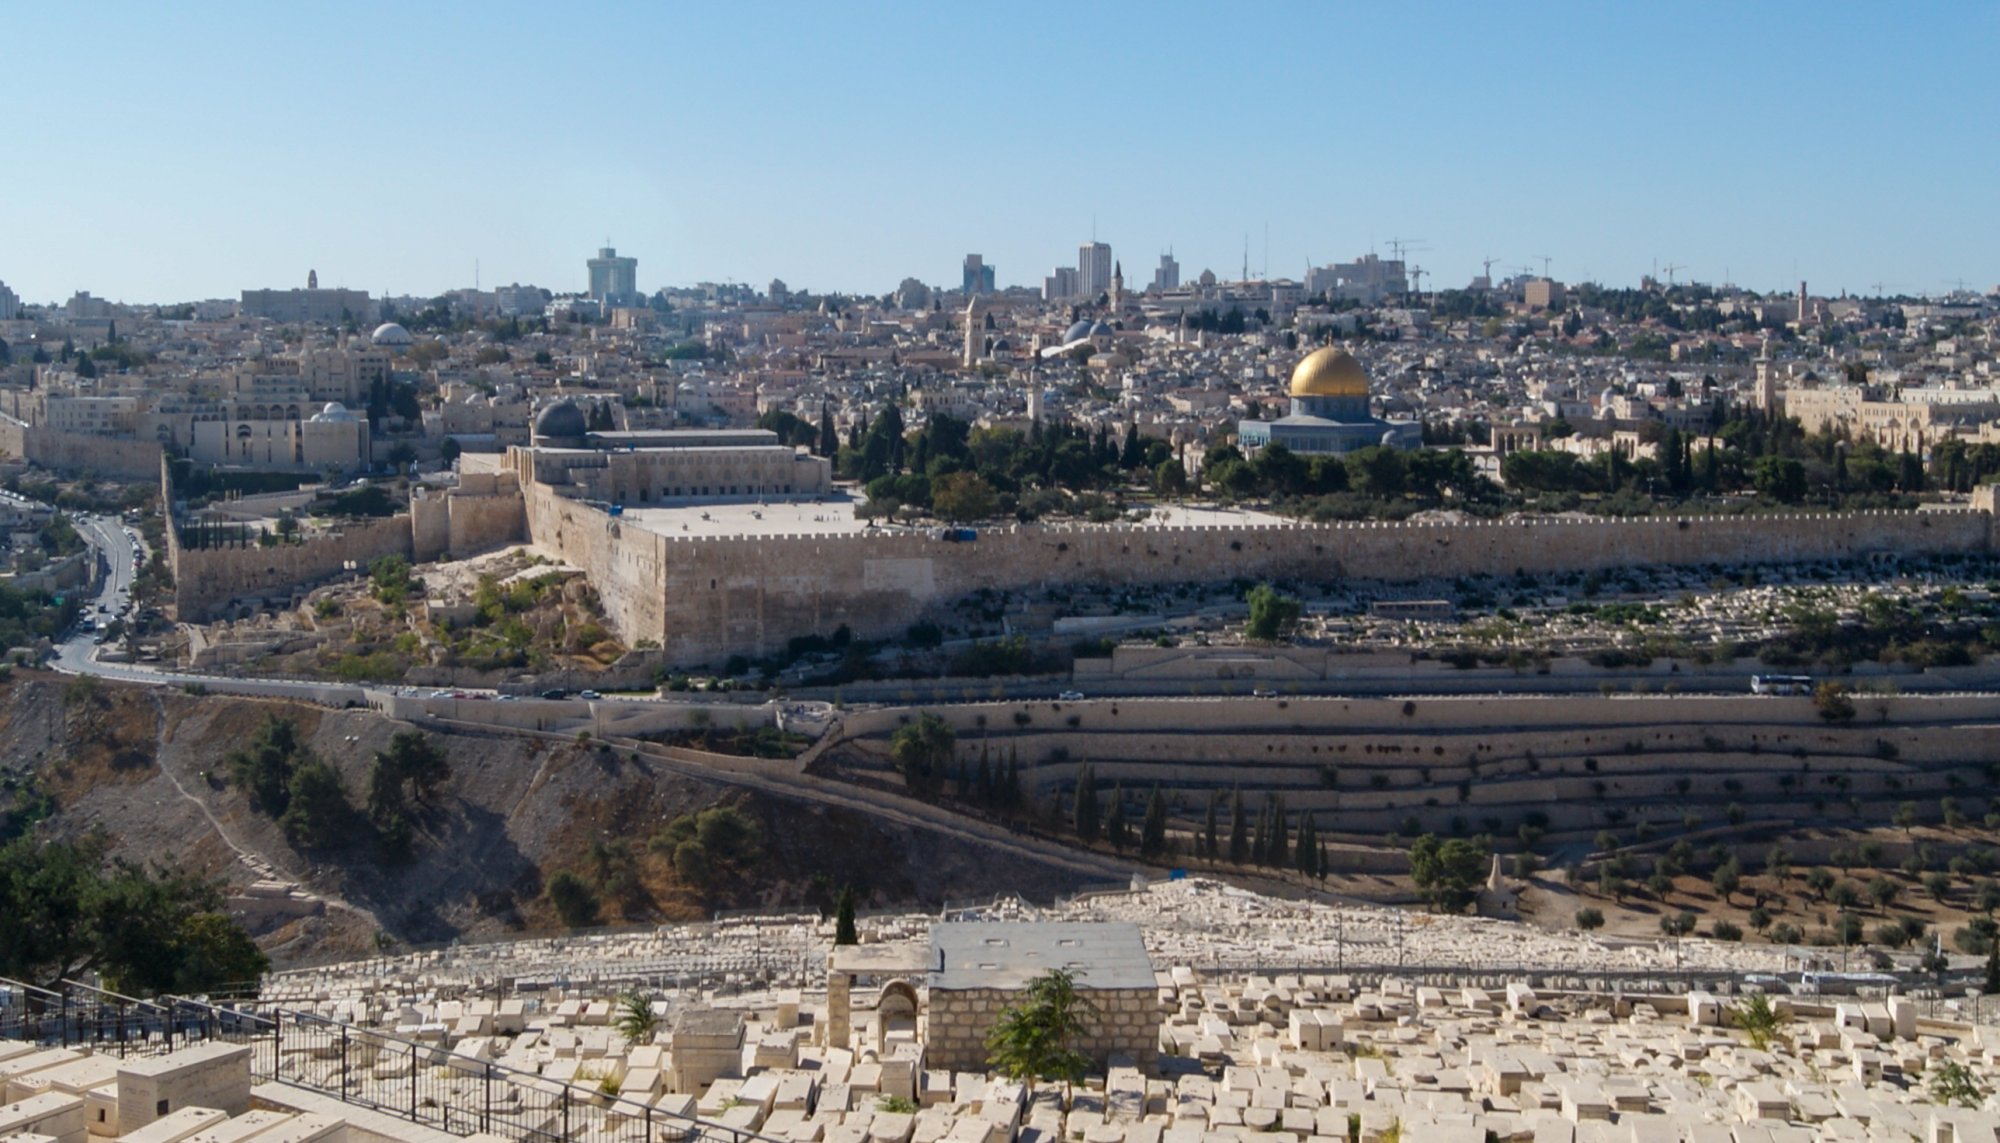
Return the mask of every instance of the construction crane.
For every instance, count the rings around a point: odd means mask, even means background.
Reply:
[[[1490,287],[1492,283],[1491,271],[1491,267],[1501,260],[1488,256],[1482,260],[1485,276]]]
[[[1552,260],[1550,256],[1544,255],[1531,256],[1539,259],[1544,263],[1543,267],[1542,278],[1549,278],[1549,267]]]
[[[1420,267],[1413,266],[1408,269],[1407,273],[1412,282],[1412,293],[1421,296],[1421,278],[1428,273]]]
[[[1673,264],[1671,263],[1661,268],[1667,276],[1670,290],[1674,285],[1674,275],[1679,270],[1687,268],[1684,264]]]
[[[1403,262],[1406,252],[1421,250],[1425,248],[1417,245],[1427,240],[1420,238],[1390,238],[1385,240],[1385,244],[1390,247],[1394,260]]]

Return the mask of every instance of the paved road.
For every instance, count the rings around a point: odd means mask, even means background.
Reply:
[[[160,668],[149,664],[105,662],[98,655],[107,645],[97,644],[100,633],[78,627],[57,644],[50,666],[59,671],[123,681],[161,685],[199,685],[213,691],[303,699],[336,704],[365,701],[362,688],[291,679],[224,678]],[[104,572],[97,593],[84,603],[84,615],[101,623],[117,618],[130,599],[142,546],[128,534],[122,520],[108,516],[79,516],[72,519],[80,535],[98,552]]]

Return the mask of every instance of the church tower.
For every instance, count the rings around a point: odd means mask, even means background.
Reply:
[[[1755,365],[1754,400],[1761,414],[1767,418],[1776,417],[1778,409],[1777,389],[1769,355],[1769,349],[1767,341]]]
[[[982,332],[980,296],[974,295],[968,301],[965,313],[965,324],[963,354],[963,368],[970,370],[977,364],[982,346]]]
[[[1122,313],[1124,287],[1122,273],[1122,262],[1117,262],[1114,266],[1109,295],[1110,299],[1110,308],[1113,315]]]

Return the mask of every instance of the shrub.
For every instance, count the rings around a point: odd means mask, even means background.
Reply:
[[[599,918],[599,902],[596,893],[586,881],[571,871],[564,870],[557,873],[550,879],[546,889],[546,895],[564,925],[570,928],[581,928],[596,924]]]

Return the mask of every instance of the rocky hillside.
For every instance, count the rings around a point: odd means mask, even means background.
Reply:
[[[392,856],[365,815],[371,761],[409,726],[366,710],[334,711],[302,704],[211,696],[18,671],[0,687],[0,810],[9,833],[25,827],[67,836],[101,828],[117,839],[117,855],[133,860],[175,862],[244,889],[259,881],[293,881],[326,905],[261,923],[260,941],[282,962],[369,952],[382,942],[421,943],[509,930],[546,930],[561,927],[546,886],[566,870],[584,887],[605,924],[692,918],[725,908],[828,905],[840,886],[853,883],[873,904],[921,904],[1006,890],[1055,893],[1080,879],[1025,858],[999,855],[971,840],[892,825],[856,809],[800,801],[663,771],[646,758],[588,744],[499,735],[431,734],[449,763],[449,775],[433,797],[410,810],[414,832],[407,857]],[[354,810],[320,846],[299,844],[230,777],[229,755],[252,746],[273,718],[294,725],[302,762],[314,757],[332,766]],[[738,813],[701,815],[723,805]]]

